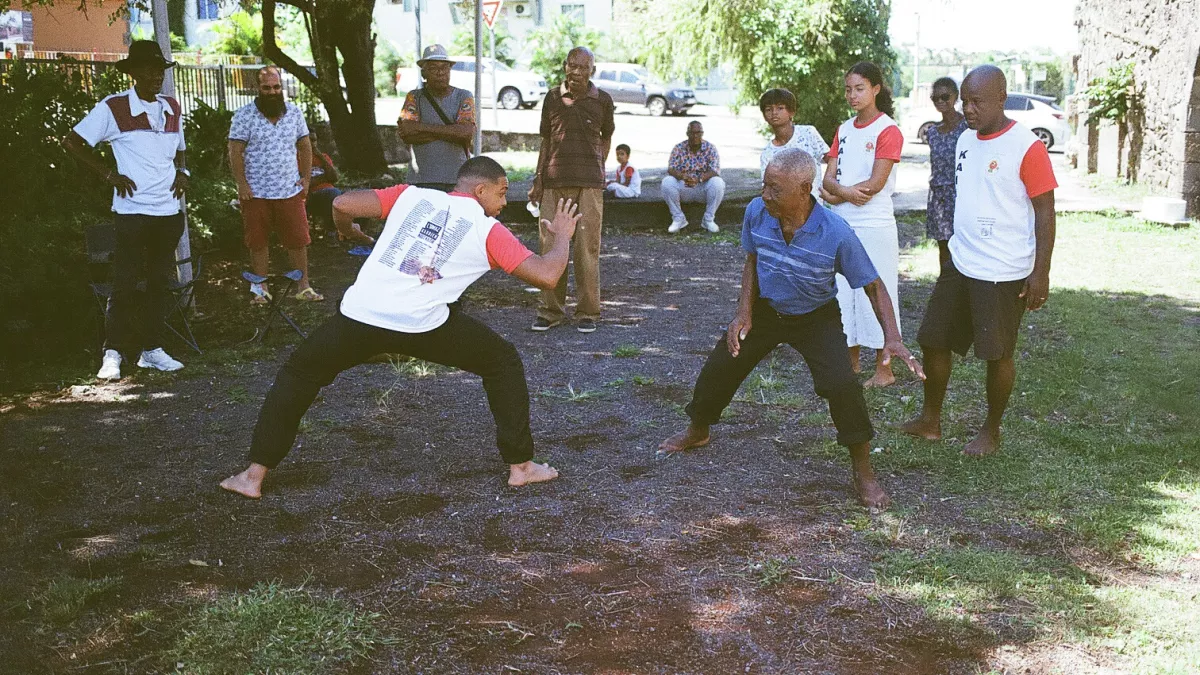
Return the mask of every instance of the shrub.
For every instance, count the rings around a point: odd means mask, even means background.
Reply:
[[[374,65],[375,85],[377,95],[383,97],[392,97],[397,96],[396,81],[396,69],[410,65],[412,60],[401,54],[387,40],[381,40],[376,49]]]
[[[584,46],[596,51],[602,37],[600,33],[588,28],[582,23],[570,15],[560,14],[551,25],[533,32],[529,39],[533,47],[530,69],[543,77],[551,88],[561,84],[565,75],[563,65],[570,50],[577,46]]]
[[[189,226],[194,236],[212,241],[222,248],[235,248],[241,241],[242,228],[239,214],[229,204],[237,197],[236,185],[228,168],[227,159],[228,133],[234,112],[221,108],[214,108],[200,101],[196,110],[189,114],[185,120],[185,135],[188,145],[188,161],[193,177],[190,183],[187,199]]]

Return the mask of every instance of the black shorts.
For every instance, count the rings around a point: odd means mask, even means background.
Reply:
[[[951,261],[947,261],[942,266],[918,334],[918,342],[924,348],[948,348],[964,357],[973,343],[976,358],[990,361],[1008,358],[1014,353],[1020,323],[1026,306],[1025,299],[1019,297],[1026,281],[991,282],[969,278],[960,273]]]

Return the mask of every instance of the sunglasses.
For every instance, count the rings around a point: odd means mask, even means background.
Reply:
[[[956,97],[952,94],[943,94],[939,95],[933,95],[930,97],[932,102],[947,102],[952,100]]]

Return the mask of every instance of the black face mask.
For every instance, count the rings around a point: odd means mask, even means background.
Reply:
[[[255,103],[259,111],[265,116],[273,118],[281,116],[285,111],[285,103],[283,93],[270,95],[260,95],[255,99]]]

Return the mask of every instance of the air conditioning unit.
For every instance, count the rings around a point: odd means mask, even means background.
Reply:
[[[518,0],[509,4],[509,16],[515,18],[533,18],[534,14],[534,9],[530,0]]]

